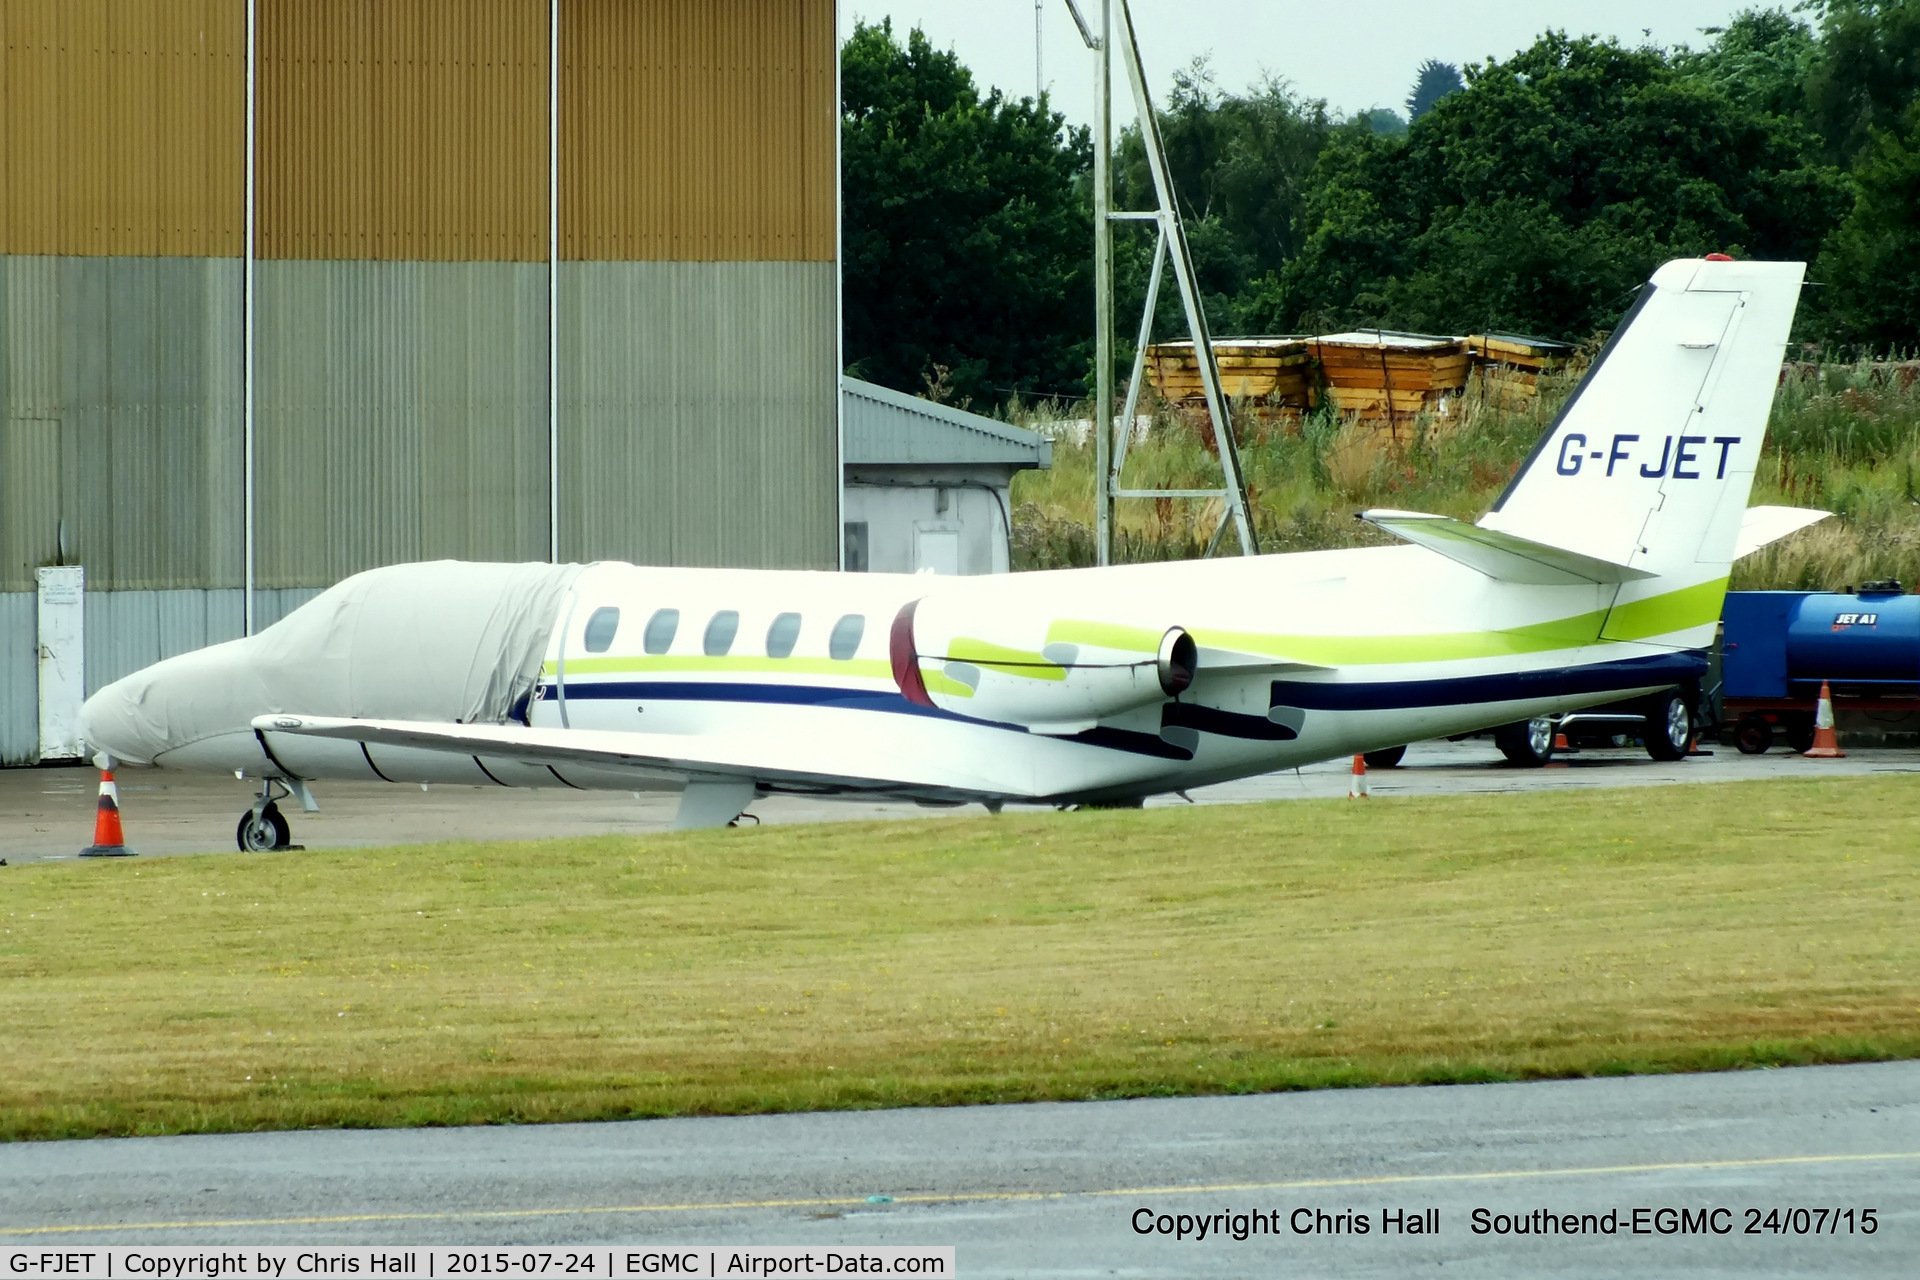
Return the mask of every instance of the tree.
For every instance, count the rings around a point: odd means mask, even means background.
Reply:
[[[1911,350],[1920,342],[1920,207],[1920,103],[1910,108],[1897,129],[1874,131],[1853,172],[1858,192],[1853,210],[1831,238],[1814,274],[1830,287],[1820,302],[1835,337],[1875,347]]]
[[[997,90],[983,98],[953,52],[936,51],[917,28],[902,46],[887,23],[858,25],[842,51],[843,278],[844,344],[850,373],[913,393],[940,383],[957,399],[997,402],[1010,393],[1082,395],[1090,362],[1092,318],[1090,205],[1086,185],[1092,150],[1086,130],[1070,130],[1044,99],[1008,101]]]
[[[1307,218],[1311,233],[1303,251],[1264,292],[1275,322],[1309,327],[1362,323],[1444,332],[1467,332],[1490,326],[1580,338],[1612,324],[1635,287],[1665,258],[1721,251],[1766,257],[1810,259],[1845,210],[1848,192],[1839,172],[1808,162],[1813,139],[1795,123],[1736,103],[1712,85],[1682,73],[1664,52],[1551,33],[1510,60],[1469,69],[1466,89],[1443,98],[1413,123],[1404,142],[1342,130],[1322,157]]]
[[[1419,69],[1415,83],[1406,101],[1409,123],[1416,121],[1444,97],[1465,87],[1460,71],[1455,65],[1429,58]]]
[[[1675,65],[1687,76],[1703,81],[1736,104],[1754,111],[1802,121],[1808,120],[1806,82],[1821,50],[1811,27],[1781,10],[1750,10],[1737,15],[1723,28],[1707,28],[1715,43],[1699,54],[1680,52]]]
[[[1874,130],[1894,130],[1920,90],[1920,0],[1822,0],[1817,6],[1821,16],[1819,50],[1807,77],[1805,92],[1812,120],[1826,141],[1828,159],[1841,163],[1851,162],[1869,144]]]
[[[1332,129],[1325,102],[1298,98],[1283,81],[1268,77],[1241,94],[1221,92],[1203,58],[1178,74],[1159,120],[1170,171],[1211,324],[1216,333],[1234,333],[1244,327],[1238,304],[1251,284],[1298,254],[1301,243],[1299,220],[1308,200],[1316,161]],[[1116,200],[1121,208],[1151,208],[1155,199],[1141,134],[1135,125],[1122,134],[1115,158]],[[1116,290],[1122,314],[1138,316],[1153,243],[1151,234],[1116,238]],[[1186,332],[1174,289],[1164,287],[1156,332],[1162,339]]]

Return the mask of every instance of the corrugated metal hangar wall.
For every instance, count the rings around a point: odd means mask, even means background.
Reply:
[[[256,628],[340,577],[373,565],[436,557],[832,567],[838,557],[836,48],[834,0],[256,0],[252,254],[249,250],[246,0],[5,0],[0,7],[0,761],[33,754],[35,568],[59,562],[86,566],[88,689],[171,652],[238,634],[251,578]],[[247,282],[253,286],[252,426],[248,430]]]

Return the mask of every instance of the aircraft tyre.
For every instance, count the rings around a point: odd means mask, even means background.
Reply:
[[[1554,721],[1549,717],[1536,717],[1530,720],[1502,726],[1495,730],[1495,743],[1507,760],[1513,764],[1524,767],[1540,767],[1547,763],[1552,754],[1555,730]]]
[[[251,807],[241,815],[236,835],[239,850],[247,852],[269,851],[288,847],[291,843],[290,825],[275,803],[270,802],[256,814]]]
[[[1405,745],[1364,753],[1363,758],[1368,769],[1397,767],[1401,762],[1407,749]]]
[[[1676,690],[1655,697],[1649,704],[1644,741],[1646,751],[1652,759],[1666,763],[1685,759],[1692,734],[1691,713],[1682,694]]]
[[[1736,745],[1742,754],[1756,755],[1767,753],[1773,743],[1773,728],[1764,717],[1752,713],[1742,717],[1737,724],[1735,732]]]

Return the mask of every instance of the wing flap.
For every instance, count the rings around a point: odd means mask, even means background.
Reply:
[[[1532,585],[1616,584],[1655,577],[1652,573],[1444,516],[1377,508],[1359,513],[1358,517],[1406,541],[1424,547],[1497,580]]]

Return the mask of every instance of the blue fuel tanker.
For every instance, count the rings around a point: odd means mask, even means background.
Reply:
[[[1816,700],[1823,681],[1830,685],[1836,710],[1920,712],[1920,596],[1904,594],[1898,582],[1868,583],[1857,593],[1729,592],[1723,614],[1720,698],[1723,722],[1732,721],[1738,748],[1753,755],[1768,750],[1778,730],[1796,751],[1811,744]]]

